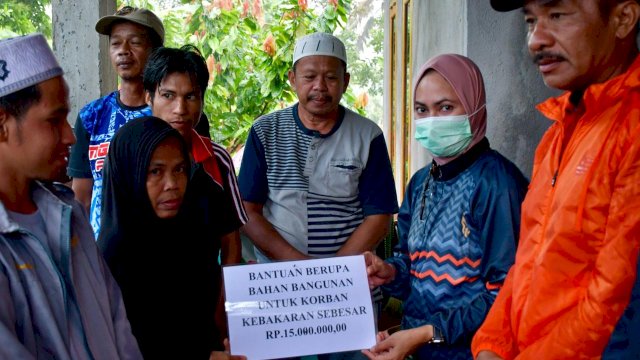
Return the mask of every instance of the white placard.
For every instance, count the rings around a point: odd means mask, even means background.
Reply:
[[[246,355],[249,360],[279,358],[358,350],[373,347],[376,333],[370,290],[368,286],[364,256],[333,257],[333,258],[245,265],[227,266],[223,268],[231,354]]]

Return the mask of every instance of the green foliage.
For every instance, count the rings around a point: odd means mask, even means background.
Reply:
[[[348,59],[359,59],[349,63],[349,71],[351,74],[351,81],[363,88],[367,89],[369,94],[373,96],[382,95],[383,91],[383,87],[381,75],[384,73],[384,61],[382,56],[383,48],[384,32],[383,17],[378,17],[371,20],[373,24],[366,39],[361,39],[357,33],[351,28],[347,28],[342,31],[341,36],[346,45]],[[362,45],[358,45],[359,41],[365,42],[371,47],[373,56],[364,59],[358,52]]]
[[[44,7],[50,4],[50,0],[2,0],[0,3],[0,38],[26,34],[36,32],[42,33],[46,38],[51,39],[52,31],[51,20]]]
[[[287,106],[296,101],[296,95],[289,86],[287,74],[291,66],[291,60],[296,38],[317,31],[332,33],[339,27],[343,30],[340,35],[347,45],[351,82],[366,88],[373,94],[381,93],[380,81],[376,81],[382,73],[382,57],[359,60],[356,34],[346,26],[352,0],[117,0],[118,8],[125,5],[148,8],[157,13],[163,20],[166,32],[165,46],[176,47],[189,43],[196,45],[203,53],[211,73],[209,88],[205,95],[205,112],[209,116],[213,138],[228,148],[232,154],[244,143],[252,123],[259,116]],[[1,0],[0,5],[0,38],[41,31],[47,38],[51,39],[52,28],[51,21],[45,10],[52,0]],[[382,46],[383,33],[381,23],[377,23],[369,34],[372,47]],[[353,105],[358,101],[351,91],[347,91],[342,100],[351,108],[364,113],[363,107]]]
[[[253,121],[260,116],[286,106],[296,101],[296,97],[288,83],[288,72],[291,67],[291,60],[296,38],[315,31],[331,32],[346,23],[347,10],[350,0],[338,1],[338,7],[327,1],[320,9],[307,8],[306,1],[290,0],[271,0],[264,8],[261,1],[241,1],[221,0],[210,5],[202,1],[192,1],[195,7],[191,17],[187,19],[186,42],[195,44],[203,53],[211,73],[209,89],[205,96],[205,111],[210,119],[212,136],[232,153],[243,145]]]
[[[253,121],[260,116],[289,105],[298,99],[287,81],[296,38],[317,31],[333,33],[338,27],[345,29],[351,0],[326,0],[318,1],[308,0],[180,0],[181,4],[172,6],[170,10],[158,13],[163,19],[166,36],[165,46],[177,47],[189,43],[198,47],[207,61],[207,65],[211,74],[208,90],[205,94],[205,112],[209,118],[212,138],[225,146],[232,155],[244,144]],[[149,8],[157,12],[150,0],[122,1],[129,5]],[[342,99],[352,108],[356,98],[349,90]]]

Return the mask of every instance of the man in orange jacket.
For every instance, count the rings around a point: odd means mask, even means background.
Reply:
[[[490,0],[497,11],[507,11],[522,7],[527,28],[528,49],[547,86],[567,91],[562,96],[546,100],[537,109],[554,122],[542,139],[536,151],[530,187],[523,204],[519,247],[515,262],[487,318],[473,339],[472,350],[477,359],[554,359],[601,358],[623,359],[640,357],[640,281],[636,279],[638,254],[640,246],[640,90],[640,58],[636,41],[640,14],[640,4],[634,0]]]

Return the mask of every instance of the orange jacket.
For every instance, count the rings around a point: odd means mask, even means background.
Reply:
[[[590,86],[584,93],[583,100],[577,107],[571,104],[568,93],[540,104],[538,110],[555,122],[547,131],[536,150],[532,178],[527,195],[523,203],[519,246],[516,259],[494,304],[485,321],[473,339],[472,350],[475,357],[482,350],[491,350],[506,359],[554,359],[600,358],[617,322],[628,303],[635,277],[640,241],[640,56],[627,72],[605,83]]]

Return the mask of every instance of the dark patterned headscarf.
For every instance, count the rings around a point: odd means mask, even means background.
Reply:
[[[111,141],[107,158],[103,173],[103,181],[101,227],[99,239],[99,244],[105,245],[101,240],[107,238],[112,238],[118,233],[129,230],[130,226],[138,227],[142,224],[158,220],[152,207],[147,193],[146,182],[148,168],[153,152],[160,143],[171,137],[178,139],[182,145],[187,165],[190,165],[188,149],[181,135],[166,122],[156,117],[149,116],[133,120],[121,127]],[[110,249],[102,248],[108,258]]]
[[[154,151],[165,140],[172,137],[180,141],[185,161],[189,168],[190,160],[188,149],[181,135],[163,120],[153,117],[145,117],[130,121],[119,129],[111,143],[103,175],[102,220],[98,244],[113,275],[121,289],[128,317],[144,358],[164,358],[179,353],[184,359],[208,358],[210,351],[221,349],[215,324],[215,307],[220,291],[220,268],[217,262],[220,241],[207,226],[207,222],[193,197],[185,197],[179,213],[172,219],[159,219],[151,205],[146,187],[146,181],[149,164]]]

